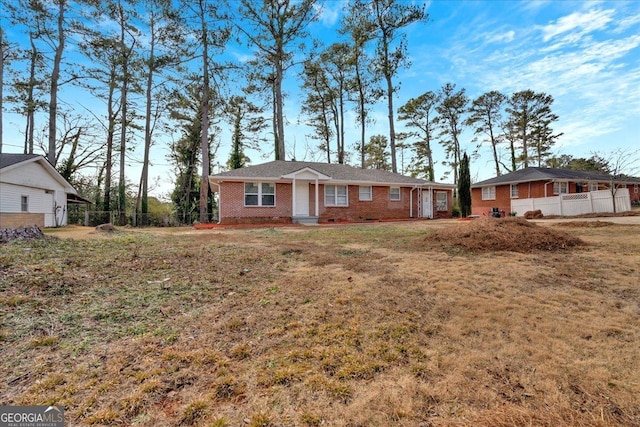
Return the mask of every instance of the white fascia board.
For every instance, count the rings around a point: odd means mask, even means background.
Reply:
[[[329,176],[327,176],[311,168],[307,167],[304,168],[299,170],[285,175],[282,175],[281,178],[285,179],[289,179],[293,180],[294,178],[298,178],[298,175],[303,175],[301,174],[309,173],[315,176],[316,178],[314,179],[323,180],[329,180],[332,178]]]

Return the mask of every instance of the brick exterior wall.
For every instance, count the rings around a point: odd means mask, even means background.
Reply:
[[[292,215],[291,207],[292,205],[292,193],[290,184],[277,183],[275,191],[275,206],[271,207],[248,206],[244,206],[244,182],[225,182],[221,184],[220,199],[220,222],[224,224],[253,223],[290,223]]]
[[[372,201],[359,201],[359,185],[348,185],[348,206],[325,206],[324,199],[324,185],[319,183],[319,222],[363,221],[387,219],[410,219],[410,204],[413,197],[413,214],[416,218],[418,214],[418,191],[414,190],[411,196],[411,188],[405,187],[401,188],[401,197],[399,201],[390,201],[389,186],[372,186]],[[220,199],[220,216],[222,224],[255,223],[287,223],[292,221],[292,186],[288,183],[280,183],[276,185],[276,207],[244,207],[244,182],[222,182],[221,186]],[[309,212],[312,217],[315,213],[315,183],[309,183]],[[452,198],[451,191],[447,191],[448,195],[448,210],[444,212],[433,212],[436,218],[450,218],[452,214]],[[435,204],[436,197],[434,193],[433,198]]]
[[[0,213],[0,228],[19,228],[30,227],[35,225],[42,229],[45,227],[45,213],[24,213]]]
[[[348,221],[361,221],[387,219],[400,219],[409,218],[410,206],[410,188],[400,188],[401,197],[399,201],[394,201],[390,200],[389,187],[383,186],[372,186],[372,200],[368,201],[359,201],[359,185],[350,185],[348,188],[348,206],[325,206],[324,201],[324,185],[319,185],[319,195],[320,215],[319,222]],[[417,191],[413,191],[413,210],[414,216],[417,215]],[[314,189],[310,189],[310,199],[315,198]]]
[[[640,200],[640,182],[639,184],[635,184],[627,185],[628,191],[629,189],[630,199],[633,205],[634,202],[639,202]]]

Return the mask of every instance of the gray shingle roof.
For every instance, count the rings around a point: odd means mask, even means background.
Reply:
[[[528,167],[503,175],[476,183],[471,186],[474,188],[488,186],[547,180],[593,181],[602,182],[606,182],[610,180],[610,176],[594,172],[569,170],[565,169],[546,168],[536,167]],[[622,181],[639,182],[640,180],[636,178],[626,178]]]
[[[0,153],[0,169],[28,160],[41,156],[34,154],[18,154],[4,153]]]
[[[289,161],[273,161],[266,163],[228,171],[210,176],[214,181],[222,181],[227,178],[243,180],[250,179],[279,180],[282,176],[308,168],[327,176],[333,180],[347,182],[377,183],[405,185],[438,185],[446,187],[453,187],[453,185],[432,182],[421,179],[406,176],[382,170],[370,169],[363,169],[341,164],[334,164],[311,162]]]

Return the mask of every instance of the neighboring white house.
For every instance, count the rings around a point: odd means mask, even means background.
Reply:
[[[84,203],[87,201],[77,196],[77,192],[43,156],[31,154],[12,154],[0,153],[0,228],[13,228],[37,225],[41,227],[53,227],[67,224],[67,208],[68,200]]]

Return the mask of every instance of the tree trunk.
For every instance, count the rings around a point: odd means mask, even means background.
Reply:
[[[394,121],[393,98],[393,87],[391,77],[388,73],[386,76],[388,100],[387,99],[388,108],[389,128],[390,146],[390,150],[392,166],[392,172],[397,173],[396,149],[396,145],[395,140],[396,139]]]
[[[114,99],[113,99],[116,86],[116,65],[114,64],[110,70],[109,91],[107,103],[108,115],[108,130],[106,143],[107,147],[105,167],[105,192],[103,204],[103,212],[107,213],[101,222],[111,222],[110,212],[111,210],[111,191],[112,175],[113,147],[115,132],[115,114],[113,108]]]
[[[360,111],[360,128],[361,137],[360,146],[361,168],[365,168],[365,152],[366,140],[365,142],[366,134],[366,124],[365,101],[365,95],[362,80],[360,74],[359,61],[359,57],[356,57],[355,61],[356,83],[358,90],[358,99]]]
[[[64,16],[66,0],[58,0],[58,7],[57,27],[58,43],[55,52],[53,67],[50,78],[51,82],[50,87],[49,118],[48,153],[48,161],[55,167],[57,162],[56,155],[56,129],[58,84],[60,72],[60,65],[65,45],[64,22]]]
[[[202,101],[201,140],[202,170],[200,185],[199,216],[199,222],[204,223],[208,222],[208,214],[207,210],[208,204],[208,194],[209,156],[209,140],[208,142],[209,118],[208,116],[210,103],[209,98],[210,93],[209,80],[208,53],[208,29],[205,17],[205,12],[203,0],[200,1],[201,23],[203,50],[203,76]]]
[[[4,47],[4,32],[1,26],[0,28],[0,153],[2,153],[3,139],[3,107],[4,91],[3,93],[4,85],[4,67],[5,55],[6,55]]]
[[[119,196],[118,199],[119,223],[122,226],[126,225],[126,184],[125,180],[126,158],[126,140],[128,123],[127,125],[127,105],[129,74],[129,55],[125,43],[125,20],[124,13],[121,3],[119,6],[121,34],[122,64],[122,74],[121,103],[121,123],[120,146],[120,163],[118,191]]]
[[[525,107],[524,111],[522,131],[522,149],[523,167],[526,168],[528,167],[528,150],[527,131],[529,124],[529,120],[526,107]]]
[[[155,44],[155,19],[151,16],[150,25],[150,52],[148,62],[148,70],[146,90],[146,106],[145,129],[145,140],[143,164],[140,183],[141,189],[141,196],[139,190],[138,201],[136,205],[136,212],[141,212],[142,216],[142,225],[148,225],[148,170],[150,153],[151,139],[151,124],[152,96],[153,76],[155,65],[155,58],[154,54]]]
[[[24,153],[27,154],[33,154],[34,144],[35,110],[34,90],[36,83],[35,72],[36,74],[36,64],[38,53],[34,41],[34,36],[33,32],[29,32],[31,48],[30,68],[29,81],[27,91],[27,101],[25,142]]]
[[[272,106],[273,114],[272,123],[274,139],[274,156],[275,160],[281,160],[279,156],[279,150],[278,127],[278,121],[277,116],[278,118],[276,95],[276,87],[275,80],[272,84]]]
[[[345,151],[344,145],[345,141],[344,118],[344,107],[343,92],[342,87],[340,91],[339,102],[339,120],[340,124],[339,135],[339,150],[338,157],[339,155],[338,162],[340,164],[344,164],[344,149]]]
[[[284,135],[284,125],[283,102],[282,86],[283,74],[282,64],[280,60],[276,65],[275,94],[276,119],[277,121],[277,138],[278,150],[276,160],[286,160],[285,142]],[[281,57],[285,57],[283,52]]]

